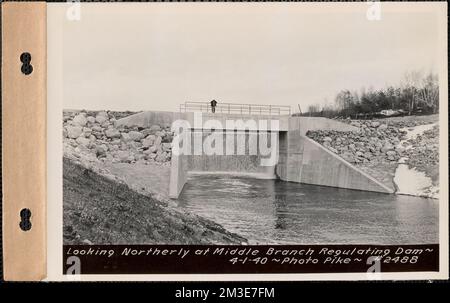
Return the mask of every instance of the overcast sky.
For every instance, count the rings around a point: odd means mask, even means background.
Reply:
[[[398,84],[405,72],[412,69],[436,70],[438,66],[438,22],[436,5],[423,6],[410,9],[414,3],[403,3],[402,9],[389,7],[386,3],[381,5],[381,21],[369,21],[366,16],[368,4],[336,5],[291,3],[263,4],[181,4],[169,3],[81,4],[81,21],[68,21],[65,17],[67,4],[62,3],[49,10],[49,17],[61,19],[62,41],[49,47],[61,47],[64,108],[80,109],[145,110],[178,110],[179,104],[188,101],[207,101],[214,99],[224,102],[291,105],[295,111],[299,103],[305,110],[307,105],[327,100],[332,102],[336,93],[342,89],[379,88],[389,84]]]

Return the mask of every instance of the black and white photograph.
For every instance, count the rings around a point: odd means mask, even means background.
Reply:
[[[367,258],[379,256],[388,272],[439,271],[439,245],[443,245],[440,229],[443,207],[448,207],[448,175],[441,168],[447,157],[447,115],[446,6],[441,3],[385,3],[376,1],[353,3],[61,3],[48,6],[48,30],[49,72],[49,97],[63,109],[58,128],[62,133],[62,167],[62,234],[65,258],[76,254],[108,255],[112,246],[116,256],[146,255],[145,264],[165,262],[151,260],[158,250],[167,247],[167,254],[178,255],[180,264],[190,257],[189,247],[198,247],[223,257],[234,249],[236,258],[205,273],[282,273],[353,272],[352,264],[333,270],[333,264],[345,255],[361,265],[357,272],[369,270]],[[323,268],[303,271],[301,266],[308,256],[308,245],[318,254],[329,252]],[[266,259],[251,260],[251,253],[258,249],[265,252]],[[110,273],[160,273],[122,270],[114,272],[115,260]],[[234,270],[228,267],[246,266],[255,260],[250,269]],[[281,261],[268,271],[263,265]],[[87,273],[108,273],[105,267]]]

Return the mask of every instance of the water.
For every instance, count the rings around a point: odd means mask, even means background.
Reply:
[[[413,244],[427,244],[438,243],[438,200],[407,196],[391,195],[300,184],[273,180],[263,180],[225,175],[191,175],[179,199],[180,207],[219,223],[225,228],[247,238],[251,244]]]

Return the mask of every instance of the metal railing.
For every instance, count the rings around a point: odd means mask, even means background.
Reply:
[[[291,110],[290,106],[284,105],[273,105],[251,104],[246,104],[228,103],[218,102],[215,108],[215,113],[235,114],[250,115],[291,115]],[[209,102],[185,102],[184,104],[180,104],[180,112],[193,112],[197,111],[201,112],[212,113],[212,108]]]

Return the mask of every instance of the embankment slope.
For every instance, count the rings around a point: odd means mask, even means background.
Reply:
[[[237,235],[228,232],[218,224],[195,215],[182,212],[167,206],[164,201],[160,201],[132,190],[127,185],[101,175],[65,157],[63,166],[64,236],[64,244],[241,244],[247,240]]]

